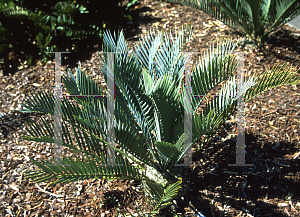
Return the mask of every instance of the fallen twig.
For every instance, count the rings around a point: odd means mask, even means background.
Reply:
[[[50,195],[50,196],[57,197],[62,197],[62,198],[65,196],[61,195],[54,194],[52,193],[42,189],[38,184],[35,184],[36,187],[44,193],[46,193]]]

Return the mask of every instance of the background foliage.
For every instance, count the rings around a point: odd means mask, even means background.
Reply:
[[[53,54],[46,54],[46,52],[57,51],[74,50],[78,49],[78,45],[83,46],[99,43],[104,29],[118,29],[119,25],[125,22],[132,21],[128,9],[138,2],[136,0],[132,0],[124,6],[123,0],[103,0],[99,1],[95,0],[62,1],[56,0],[52,1],[38,0],[0,0],[0,57],[6,68],[17,59],[27,60],[27,64],[32,65],[38,58],[42,58],[44,64],[50,57],[53,58]]]

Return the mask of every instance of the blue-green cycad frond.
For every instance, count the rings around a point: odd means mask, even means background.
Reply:
[[[26,96],[25,102],[20,104],[22,112],[26,113],[31,112],[44,113],[54,115],[54,96],[48,93],[38,91],[35,96],[36,97],[30,97],[31,94],[27,95]]]
[[[229,79],[222,87],[218,94],[214,97],[206,104],[206,106],[205,110],[208,111],[215,109],[216,113],[219,115],[226,109],[231,105],[238,99],[245,94],[247,90],[248,90],[252,87],[257,84],[256,82],[257,78],[254,78],[254,75],[252,76],[242,84],[238,87],[236,82],[235,75]]]
[[[114,52],[115,56],[114,65],[114,72],[115,78],[122,79],[121,81],[129,84],[135,89],[139,87],[139,82],[136,82],[139,78],[141,74],[141,68],[138,64],[139,62],[135,54],[130,52],[122,30],[117,36],[114,32],[114,38],[109,31],[105,31],[104,36],[103,42],[104,44],[102,49],[103,51],[103,58],[100,54],[100,57],[103,63],[104,67],[101,66],[102,71],[105,78],[107,80],[108,65],[107,60],[107,52]]]
[[[297,72],[298,70],[295,71],[291,69],[292,65],[286,64],[282,64],[280,67],[278,63],[277,65],[273,66],[272,69],[268,69],[263,75],[263,76],[257,84],[246,91],[245,96],[245,102],[247,102],[252,99],[256,96],[266,91],[279,86],[288,85],[293,85],[300,84],[300,80],[298,75],[297,77]]]
[[[165,75],[159,78],[155,84],[150,75],[150,74],[144,71],[144,75],[143,79],[145,84],[153,84],[151,89],[147,90],[146,93],[152,100],[153,109],[149,111],[154,112],[149,115],[151,121],[149,122],[150,126],[155,125],[155,112],[159,115],[159,127],[160,131],[159,132],[154,128],[156,139],[159,133],[160,135],[160,139],[164,141],[173,142],[172,137],[172,129],[175,122],[175,118],[179,116],[183,110],[182,105],[178,101],[178,96],[177,89],[179,85],[175,80],[173,82],[170,75]]]
[[[287,23],[295,18],[300,14],[299,9],[300,11],[300,2],[296,0],[277,0],[273,2],[270,0],[272,4],[271,5],[269,11],[268,22],[269,20],[269,28],[266,32],[271,32],[279,28],[283,25]]]
[[[107,160],[103,154],[101,157],[93,157],[89,154],[85,153],[81,161],[75,154],[76,161],[69,157],[64,157],[62,161],[62,165],[60,166],[59,162],[53,163],[47,160],[43,160],[40,163],[31,158],[35,165],[42,169],[38,170],[25,172],[26,177],[33,179],[33,181],[37,183],[49,181],[54,178],[57,178],[50,185],[61,183],[67,183],[76,181],[80,180],[91,179],[130,179],[144,180],[138,169],[131,166],[131,164],[126,160],[119,156],[116,156],[115,163],[122,166],[109,166],[105,165]]]
[[[226,120],[236,111],[237,105],[236,103],[238,99],[240,99],[245,93],[247,91],[258,83],[256,83],[257,78],[254,78],[254,75],[238,87],[236,81],[235,76],[231,77],[222,87],[218,94],[210,99],[205,106],[203,113],[195,117],[195,127],[199,129],[196,125],[203,127],[202,129],[193,131],[194,138],[195,140],[205,134],[210,138],[219,129],[220,125]],[[213,119],[205,119],[208,120],[206,125],[203,117],[207,116]],[[244,106],[244,103],[241,104]],[[202,145],[207,141],[206,140]]]
[[[136,66],[141,66],[136,60],[136,55],[129,55],[124,37],[121,32],[118,37],[113,38],[108,32],[105,36],[105,46],[107,50],[120,53],[116,54],[115,67],[114,69],[116,86],[116,98],[125,112],[127,110],[126,105],[128,105],[130,111],[140,126],[147,137],[153,142],[153,138],[150,132],[154,130],[154,120],[152,115],[156,104],[160,107],[162,107],[161,103],[168,99],[169,96],[163,96],[163,101],[157,93],[161,91],[162,85],[169,88],[170,85],[175,76],[171,76],[167,83],[165,79],[164,79],[154,88],[154,84],[158,81],[161,76],[170,75],[169,70],[173,67],[172,71],[178,73],[175,86],[178,94],[180,88],[177,84],[181,81],[184,68],[184,57],[181,57],[181,61],[178,61],[179,48],[181,48],[191,37],[191,28],[189,33],[189,37],[186,37],[187,29],[177,33],[175,42],[172,38],[172,42],[166,37],[165,41],[161,32],[157,35],[150,31],[150,35],[145,37],[140,40],[141,44],[137,46],[137,56],[141,64],[146,62],[149,64],[144,64],[144,68],[151,77],[154,91],[151,95],[146,96],[140,93],[140,89],[145,89],[142,82],[141,75],[142,68],[136,68]],[[147,70],[148,69],[158,69],[159,62],[163,57],[157,57],[159,53],[164,56],[167,56],[169,67],[165,67],[164,71],[156,74],[156,81],[154,81],[154,75],[153,70]],[[173,107],[176,107],[175,92],[171,91],[171,99]],[[163,133],[164,129],[161,125],[162,129],[163,138],[169,138],[170,132]],[[107,63],[104,59],[104,75],[107,76]],[[143,123],[148,122],[148,127],[144,128]],[[162,51],[158,50],[161,45],[164,45]],[[173,114],[172,117],[165,116],[170,120],[174,119]],[[172,122],[164,121],[171,125]],[[156,57],[159,61],[155,61]],[[147,107],[142,106],[147,104]],[[171,129],[166,130],[171,132]],[[179,68],[182,70],[175,70]],[[157,136],[158,132],[154,135]],[[160,83],[164,80],[165,82]],[[119,67],[121,65],[124,67]]]
[[[203,96],[207,95],[211,90],[225,80],[232,76],[235,71],[237,65],[234,54],[232,53],[235,47],[235,43],[233,41],[225,42],[226,41],[219,43],[218,41],[216,48],[213,43],[208,50],[202,54],[192,71],[192,80],[191,84],[192,88],[192,95],[195,95],[192,98],[192,114],[195,114],[202,101],[204,97]],[[184,96],[184,92],[181,92],[180,100],[183,105]]]
[[[191,40],[193,32],[192,26],[189,30],[186,25],[185,30],[182,26],[182,29],[175,32],[175,36],[174,40],[171,32],[169,37],[169,34],[164,34],[162,31],[157,33],[150,31],[150,34],[140,39],[140,44],[136,46],[136,52],[137,56],[140,61],[142,67],[146,69],[150,73],[153,80],[155,75],[156,79],[167,74],[171,74],[173,79],[177,79],[182,76],[186,59],[184,55],[180,53],[183,47],[187,42]]]
[[[158,208],[161,209],[172,204],[172,201],[174,197],[177,193],[181,186],[182,181],[180,180],[174,183],[169,183],[165,186],[162,184],[155,183],[150,181],[144,181],[143,185],[146,193],[149,199],[149,200],[148,204],[151,209],[152,210],[150,214],[160,214],[157,210]]]
[[[150,34],[146,36],[141,39],[139,39],[140,43],[140,44],[136,46],[136,53],[139,59],[142,66],[142,67],[146,68],[149,73],[151,73],[152,78],[154,81],[154,71],[155,57],[161,44],[163,39],[163,35],[161,31],[156,34],[150,30]]]

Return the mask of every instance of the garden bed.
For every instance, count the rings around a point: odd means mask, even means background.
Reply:
[[[178,205],[178,210],[186,216],[195,216],[200,211],[206,216],[255,216],[298,216],[300,212],[299,177],[300,177],[299,158],[294,159],[295,155],[299,151],[300,121],[300,85],[278,87],[268,91],[253,99],[245,105],[246,133],[246,163],[253,163],[253,167],[231,167],[227,165],[235,163],[235,120],[228,121],[209,142],[194,155],[194,161],[204,166],[195,168],[192,174],[192,185],[190,194]],[[139,183],[127,181],[116,181],[90,180],[51,187],[47,187],[43,184],[36,185],[23,178],[23,171],[34,169],[28,157],[47,158],[52,155],[51,146],[19,139],[25,132],[23,122],[29,118],[36,120],[40,117],[36,114],[26,115],[14,112],[18,105],[23,101],[25,94],[40,90],[46,90],[53,93],[54,77],[54,62],[50,62],[44,67],[38,64],[32,67],[21,69],[13,75],[0,77],[1,96],[0,120],[1,125],[0,174],[0,210],[1,216],[115,216],[126,213],[136,213],[136,207],[144,207],[144,201]],[[194,29],[194,36],[192,41],[183,50],[199,52],[209,48],[211,43],[225,39],[242,39],[239,35],[233,30],[202,12],[190,7],[167,3],[144,0],[133,9],[133,20],[124,31],[130,47],[143,35],[156,28],[168,31],[185,24],[193,23]],[[245,70],[260,73],[276,64],[290,63],[291,67],[299,66],[300,60],[300,31],[285,25],[276,32],[272,34],[264,52],[247,45],[243,51],[245,55]],[[101,85],[105,88],[105,83],[99,67],[100,59],[97,53],[91,51],[90,58],[82,62],[82,68]],[[63,71],[68,67],[63,61]]]

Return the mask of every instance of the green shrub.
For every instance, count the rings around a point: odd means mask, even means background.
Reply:
[[[89,42],[92,46],[94,42],[98,42],[102,36],[103,30],[107,28],[117,29],[119,24],[126,21],[125,16],[130,16],[124,7],[120,7],[119,4],[123,0],[104,0],[100,1],[96,0],[61,1],[57,0],[52,1],[40,0],[2,0],[0,3],[0,56],[5,56],[11,51],[15,52],[18,59],[29,59],[29,57],[42,58],[45,63],[49,57],[52,58],[54,54],[46,54],[46,52],[67,50],[71,51],[75,49],[75,45],[79,45],[84,46],[82,41]],[[132,4],[137,3],[133,0]],[[132,6],[129,3],[128,7]]]
[[[219,93],[222,97],[214,97],[207,103],[203,113],[196,113],[204,97],[193,97],[191,105],[192,119],[192,131],[187,133],[192,136],[192,142],[185,145],[184,120],[184,92],[181,86],[187,57],[181,53],[183,47],[192,37],[192,29],[186,29],[176,32],[176,37],[170,40],[171,36],[162,32],[154,33],[142,37],[134,52],[130,53],[122,32],[112,35],[108,31],[104,33],[104,44],[103,51],[115,52],[114,74],[115,78],[115,140],[119,147],[111,147],[107,145],[107,120],[106,101],[105,97],[74,97],[75,104],[68,98],[62,99],[62,145],[75,155],[76,159],[71,157],[63,157],[63,166],[57,166],[48,160],[42,160],[38,162],[32,158],[33,163],[38,166],[39,170],[27,171],[25,176],[35,182],[45,182],[55,178],[51,184],[60,183],[66,183],[90,178],[97,179],[126,179],[142,181],[144,189],[151,201],[152,213],[171,204],[172,200],[184,195],[187,191],[182,188],[187,181],[188,176],[184,175],[185,168],[176,166],[190,147],[204,135],[212,136],[236,109],[235,103],[240,95],[245,92],[246,103],[257,95],[276,86],[295,84],[300,84],[299,76],[288,68],[273,68],[270,73],[266,72],[261,80],[257,82],[254,74],[239,88],[235,82],[234,74],[237,62],[230,54],[235,49],[235,44],[231,42],[225,42],[209,49],[199,60],[193,70],[192,86],[194,95],[207,95],[215,87],[225,80],[229,79]],[[85,75],[78,66],[76,79],[70,71],[63,74],[63,82],[70,95],[102,95],[102,89],[90,77]],[[49,93],[37,93],[26,98],[21,107],[21,111],[44,113],[54,116],[54,96]],[[40,142],[54,143],[54,126],[53,122],[42,117],[39,123],[29,122],[28,135],[22,139]],[[107,166],[107,148],[113,148],[116,153],[115,164],[121,164],[125,166]],[[107,54],[104,53],[102,72],[107,80],[108,69]],[[72,134],[76,140],[72,139],[66,123],[72,127]],[[80,150],[82,154],[82,159],[78,158]]]

